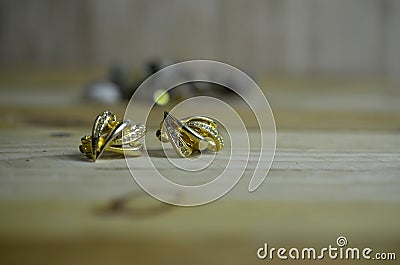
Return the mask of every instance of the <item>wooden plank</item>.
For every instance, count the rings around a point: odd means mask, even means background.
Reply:
[[[125,107],[84,104],[80,101],[71,104],[71,100],[78,98],[79,89],[75,87],[59,92],[43,87],[33,91],[24,85],[13,93],[14,86],[3,86],[2,93],[8,95],[7,100],[2,99],[0,110],[3,114],[0,133],[0,261],[5,264],[97,264],[101,263],[144,264],[222,264],[259,264],[265,262],[257,259],[256,250],[266,242],[275,247],[323,247],[334,243],[339,235],[346,236],[351,247],[370,247],[376,251],[397,252],[400,246],[400,229],[398,225],[400,204],[400,143],[398,135],[398,107],[394,102],[398,94],[394,88],[384,83],[383,90],[378,89],[380,82],[339,83],[311,80],[296,81],[273,79],[272,90],[266,90],[273,106],[278,127],[276,156],[268,177],[261,187],[254,194],[247,191],[251,170],[246,171],[241,181],[230,193],[214,203],[199,207],[187,208],[166,205],[154,199],[141,190],[132,178],[122,157],[110,156],[93,163],[88,161],[78,150],[81,137],[90,131],[93,118],[101,111],[109,107],[122,115]],[[164,157],[154,155],[153,159],[178,180],[195,183],[199,179],[192,179],[166,162]],[[159,120],[149,124],[148,143],[149,148],[157,148],[157,140],[153,134]],[[334,88],[340,89],[336,101],[344,104],[327,103],[324,109],[314,101],[329,99]],[[151,177],[152,169],[140,167],[143,157],[131,158],[138,166],[134,172]],[[223,167],[222,160],[228,160],[228,152],[220,152],[210,172],[215,172]],[[345,100],[348,96],[354,99],[362,90],[367,100],[356,107]],[[340,263],[357,264],[370,264],[365,260],[341,260]],[[315,264],[334,264],[336,260],[315,260]],[[326,90],[313,95],[320,85],[329,83]],[[246,149],[242,149],[234,158],[240,160],[245,157]],[[250,139],[258,139],[257,132],[250,128]],[[66,96],[62,99],[56,96],[50,97],[55,101],[46,101],[52,93]],[[370,112],[365,106],[372,103],[375,107]],[[301,260],[297,264],[310,264],[309,260]],[[249,166],[254,168],[255,160],[251,158]],[[308,96],[312,97],[311,104],[307,104]],[[235,129],[232,134],[243,134]],[[201,111],[195,107],[190,111]],[[288,262],[273,260],[281,264]],[[298,86],[304,94],[298,92]]]

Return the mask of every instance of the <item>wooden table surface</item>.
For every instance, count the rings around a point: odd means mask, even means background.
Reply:
[[[321,247],[335,244],[338,236],[346,236],[350,247],[370,247],[376,252],[395,252],[400,260],[400,137],[400,86],[384,80],[268,77],[260,81],[273,109],[277,126],[277,151],[269,174],[263,185],[254,193],[247,192],[250,171],[230,193],[213,203],[198,207],[176,207],[159,202],[142,191],[130,175],[124,159],[119,157],[99,160],[95,163],[88,162],[77,149],[81,137],[90,130],[92,120],[99,112],[110,108],[122,115],[126,104],[110,106],[86,103],[81,97],[80,85],[85,78],[75,78],[76,82],[69,82],[71,76],[49,79],[47,74],[37,80],[35,75],[14,76],[2,73],[0,77],[0,109],[3,115],[0,131],[0,264],[265,264],[273,261],[258,259],[255,251],[265,243],[277,247]],[[326,258],[322,260],[299,260],[296,264],[328,264],[332,263],[365,264],[373,262],[364,260],[334,261]],[[159,121],[149,124],[151,132]],[[385,264],[397,264],[396,261],[380,261]],[[134,158],[139,165],[142,158]],[[275,260],[273,262],[283,263],[291,262]]]

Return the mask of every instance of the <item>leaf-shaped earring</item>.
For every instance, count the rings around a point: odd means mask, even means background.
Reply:
[[[217,129],[217,122],[211,118],[203,116],[195,116],[180,120],[179,120],[167,112],[165,112],[163,121],[160,125],[160,129],[155,133],[161,142],[170,142],[179,155],[186,158],[190,156],[195,151],[200,151],[207,150],[217,152],[223,148],[223,138]]]
[[[140,124],[138,125],[134,124],[134,122],[129,120],[120,122],[117,119],[116,115],[110,111],[105,111],[96,117],[92,131],[92,135],[86,135],[81,140],[81,144],[79,147],[80,151],[90,158],[95,161],[106,151],[133,156],[140,156],[143,148],[141,144],[137,142],[140,138],[144,136],[146,132],[145,126]],[[129,147],[124,146],[129,144]]]

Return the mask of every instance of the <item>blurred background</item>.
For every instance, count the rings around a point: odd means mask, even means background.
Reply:
[[[232,1],[218,0],[192,1],[78,0],[64,1],[38,0],[24,1],[0,0],[0,89],[2,96],[0,103],[14,108],[22,104],[41,106],[48,105],[64,106],[92,101],[104,104],[118,104],[129,98],[138,85],[148,76],[164,66],[184,60],[203,59],[217,60],[233,65],[253,77],[265,92],[274,111],[279,128],[398,128],[400,66],[400,2],[395,0],[342,0],[336,1],[298,0]],[[93,110],[80,111],[91,117],[104,107]],[[58,113],[50,114],[46,111],[47,120],[57,119]],[[16,114],[7,109],[9,120],[14,122]],[[79,124],[75,119],[71,124]],[[123,112],[123,106],[117,110]]]
[[[297,0],[230,1],[226,0],[180,1],[90,0],[75,0],[67,1],[37,0],[25,1],[1,0],[0,5],[0,67],[92,67],[99,68],[119,64],[137,69],[150,60],[157,59],[168,59],[178,61],[193,59],[211,59],[226,62],[257,76],[267,73],[276,73],[310,75],[316,74],[371,75],[399,79],[400,73],[400,3],[395,0],[341,0],[337,1]]]

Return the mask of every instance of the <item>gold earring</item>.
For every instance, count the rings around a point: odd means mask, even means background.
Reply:
[[[131,156],[140,156],[144,146],[137,141],[145,135],[146,131],[146,127],[141,124],[135,124],[132,120],[118,121],[116,115],[110,111],[105,111],[96,117],[92,130],[92,134],[84,136],[81,140],[81,144],[79,147],[80,151],[90,158],[95,161],[106,151],[121,154],[125,154]]]
[[[170,142],[179,155],[186,158],[190,156],[195,151],[202,151],[206,150],[216,152],[220,151],[224,145],[223,137],[217,128],[217,122],[212,118],[204,116],[194,116],[179,120],[167,112],[164,112],[164,118],[160,125],[160,129],[155,133],[158,139],[163,142]]]

